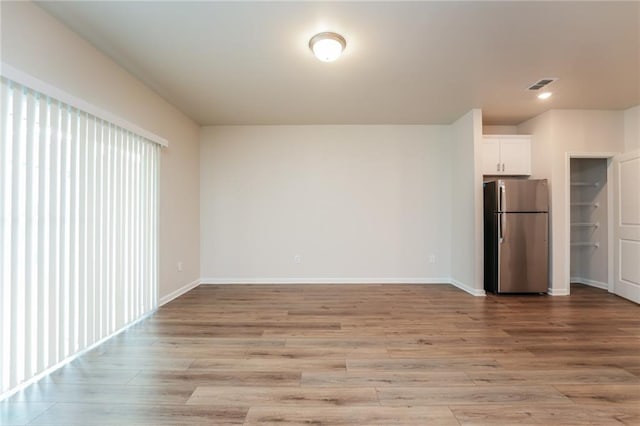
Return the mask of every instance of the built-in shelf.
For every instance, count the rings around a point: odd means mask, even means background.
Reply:
[[[571,223],[571,226],[578,227],[589,227],[598,228],[599,226],[599,222],[574,222],[576,223]]]
[[[598,242],[570,242],[571,246],[580,247],[592,247],[599,248],[600,243]]]
[[[598,187],[600,186],[600,182],[583,182],[578,181],[574,182],[571,182],[570,185],[576,187]]]
[[[573,203],[570,203],[571,206],[578,207],[590,207],[597,208],[600,206],[599,202],[577,202]]]
[[[607,275],[602,266],[607,264],[609,254],[607,241],[609,236],[607,213],[609,208],[607,192],[611,189],[607,177],[607,161],[600,159],[583,159],[571,158],[570,163],[570,172],[569,181],[570,187],[568,204],[570,210],[567,214],[570,224],[570,232],[569,239],[571,258],[571,272],[589,282],[588,284],[605,281]]]

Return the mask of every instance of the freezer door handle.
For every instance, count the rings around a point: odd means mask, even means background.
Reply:
[[[506,192],[506,188],[504,184],[502,184],[500,188],[501,203],[501,212],[505,212],[506,208],[507,208],[506,204],[507,200]]]

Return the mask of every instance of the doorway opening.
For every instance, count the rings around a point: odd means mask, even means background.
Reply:
[[[569,279],[571,284],[582,284],[613,291],[612,250],[612,187],[609,176],[612,157],[573,157],[569,158],[569,201],[569,230],[570,234],[569,243],[570,260]]]

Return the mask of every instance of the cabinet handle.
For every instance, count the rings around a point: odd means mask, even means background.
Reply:
[[[505,166],[503,162],[502,164],[502,170],[504,173],[505,170]]]
[[[497,163],[497,167],[496,171],[498,171],[499,173],[500,169],[500,163]]]

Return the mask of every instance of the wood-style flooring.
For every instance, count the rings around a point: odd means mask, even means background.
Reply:
[[[473,297],[449,285],[215,285],[198,287],[159,309],[154,315],[0,404],[0,425],[232,425],[621,425],[640,425],[640,306],[598,289],[575,285],[569,297],[533,295]]]

